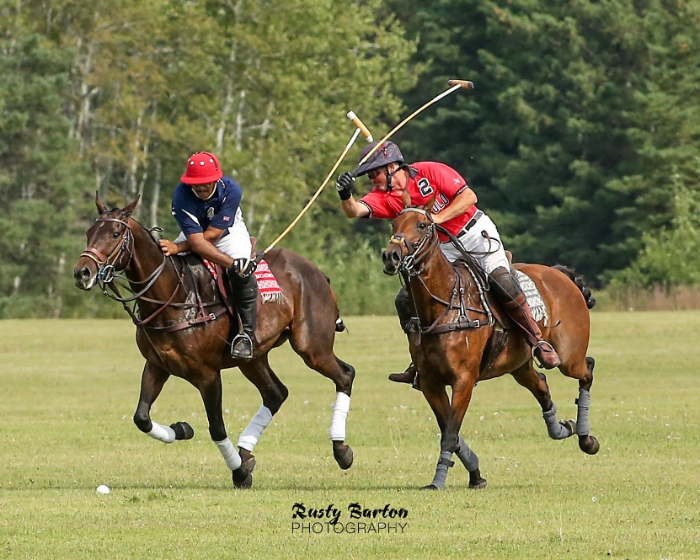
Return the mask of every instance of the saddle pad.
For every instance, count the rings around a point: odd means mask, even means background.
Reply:
[[[282,295],[282,291],[273,273],[270,269],[268,264],[265,260],[261,260],[254,273],[258,284],[258,287],[263,303],[270,301],[280,302]]]
[[[280,302],[282,295],[281,289],[273,273],[270,269],[268,263],[264,260],[260,260],[254,273],[256,278],[260,295],[263,303],[270,301]],[[212,275],[214,279],[218,281],[218,275],[214,266],[211,262],[206,259],[202,259],[205,265]]]
[[[545,304],[540,294],[536,285],[532,279],[520,270],[516,270],[516,276],[525,295],[531,311],[532,315],[536,322],[541,323],[543,327],[548,325],[549,321]]]

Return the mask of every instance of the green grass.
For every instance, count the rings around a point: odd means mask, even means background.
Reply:
[[[468,475],[459,463],[451,470],[446,492],[428,493],[416,490],[431,481],[439,450],[438,427],[421,393],[386,381],[386,375],[407,365],[407,349],[395,318],[347,318],[350,334],[339,335],[336,353],[358,369],[347,433],[357,460],[348,472],[338,470],[327,435],[334,392],[331,382],[306,368],[287,345],[272,354],[272,366],[290,389],[290,397],[257,446],[253,490],[232,490],[229,474],[215,446],[209,441],[206,417],[197,391],[180,379],[171,379],[153,409],[153,419],[163,424],[185,419],[195,428],[195,439],[166,446],[138,432],[131,419],[137,402],[142,361],[134,342],[134,327],[127,321],[0,321],[0,426],[0,558],[304,558],[615,559],[688,559],[700,557],[700,438],[699,434],[700,358],[696,346],[700,312],[594,314],[590,355],[597,359],[591,409],[592,433],[600,438],[601,451],[591,458],[579,451],[575,438],[559,442],[549,440],[536,400],[508,376],[479,384],[461,432],[479,456],[488,488],[479,492],[467,490]],[[340,506],[346,523],[349,502],[377,509],[388,503],[410,511],[404,534],[291,534],[292,506],[297,501],[311,507]],[[224,373],[224,405],[227,428],[233,442],[261,403],[256,391],[235,369]],[[549,384],[562,418],[575,417],[576,382],[550,371]],[[109,497],[94,493],[100,483],[113,488]]]

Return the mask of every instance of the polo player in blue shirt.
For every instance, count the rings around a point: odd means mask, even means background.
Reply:
[[[242,189],[232,178],[223,175],[217,157],[209,152],[197,152],[188,159],[186,170],[174,192],[172,203],[172,213],[181,229],[181,234],[173,241],[164,239],[159,242],[163,253],[167,256],[190,251],[197,253],[201,257],[224,267],[236,308],[241,321],[243,331],[234,338],[231,347],[231,357],[247,360],[253,359],[257,321],[257,283],[254,273],[256,263],[251,258],[252,249],[250,236],[245,224],[240,207]]]

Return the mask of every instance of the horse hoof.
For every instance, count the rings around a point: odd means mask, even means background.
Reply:
[[[232,478],[234,487],[238,488],[245,489],[251,488],[253,481],[252,476],[249,471],[241,467],[240,467],[232,472]]]
[[[188,440],[193,438],[194,434],[194,430],[188,423],[184,422],[177,422],[170,425],[170,428],[174,430],[176,438],[176,440]]]
[[[429,485],[422,487],[421,490],[424,490],[437,491],[442,489],[433,484],[429,484]]]
[[[342,470],[346,470],[350,468],[353,463],[354,459],[354,454],[352,450],[348,445],[341,443],[337,444],[334,441],[333,450],[333,454],[335,459],[339,466]]]
[[[241,467],[246,470],[250,473],[252,473],[256,466],[256,461],[254,455],[250,451],[240,448],[239,449],[239,453],[242,462]]]
[[[584,436],[579,439],[579,446],[582,451],[590,455],[595,455],[599,451],[600,445],[596,437],[590,436]]]

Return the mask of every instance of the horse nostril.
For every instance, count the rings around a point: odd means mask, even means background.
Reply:
[[[88,268],[87,267],[83,267],[81,271],[81,274],[84,279],[88,279],[90,276],[90,272]]]
[[[391,255],[391,259],[393,263],[393,264],[398,265],[400,261],[399,255],[397,253],[393,252]]]

